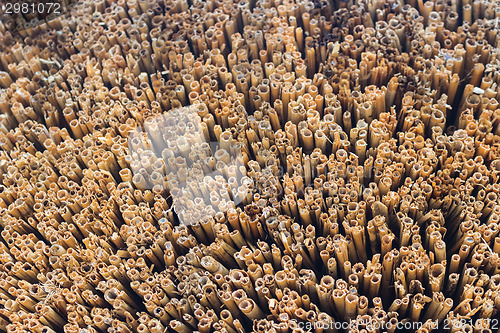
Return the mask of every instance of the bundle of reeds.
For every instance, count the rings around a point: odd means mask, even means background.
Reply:
[[[76,0],[63,6],[66,12],[39,19],[8,15],[5,3],[0,18],[0,329],[5,332],[294,332],[401,332],[405,331],[500,332],[500,68],[498,25],[500,6],[499,0],[348,0]]]

